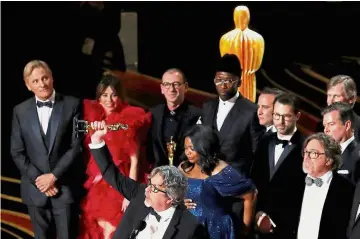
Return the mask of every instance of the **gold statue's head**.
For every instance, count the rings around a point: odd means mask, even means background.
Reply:
[[[244,6],[237,6],[234,10],[234,17],[235,27],[241,29],[242,31],[246,29],[248,26],[250,19],[250,13],[248,7]]]

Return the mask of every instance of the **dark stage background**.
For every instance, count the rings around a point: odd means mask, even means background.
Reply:
[[[325,90],[325,83],[319,81],[301,71],[301,66],[310,66],[312,70],[326,77],[341,73],[348,74],[356,78],[360,90],[360,38],[359,34],[360,12],[360,3],[353,2],[244,2],[249,7],[251,16],[250,28],[261,34],[265,40],[265,53],[261,70],[257,71],[257,84],[259,89],[274,82],[302,96],[302,108],[312,114],[319,117],[318,107],[324,107],[326,96],[296,81],[285,72],[286,68],[309,84]],[[2,114],[1,151],[2,175],[17,178],[19,174],[10,157],[10,134],[12,107],[32,95],[27,91],[22,78],[23,66],[32,59],[41,59],[48,62],[54,73],[56,91],[83,97],[92,97],[95,91],[93,69],[82,59],[81,52],[82,39],[81,30],[83,26],[81,22],[78,2],[3,2],[1,5],[2,29],[1,49],[2,53]],[[233,17],[233,9],[242,2],[120,2],[113,6],[126,11],[134,11],[138,13],[138,36],[139,72],[155,77],[160,77],[167,68],[176,67],[183,69],[189,80],[191,87],[209,92],[216,93],[212,81],[214,73],[215,63],[219,58],[219,40],[222,35],[234,28]]]

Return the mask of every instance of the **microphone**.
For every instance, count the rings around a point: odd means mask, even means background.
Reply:
[[[141,220],[133,230],[130,235],[129,239],[135,239],[138,234],[143,230],[145,229],[146,225],[147,225],[145,221],[142,220],[142,222]]]

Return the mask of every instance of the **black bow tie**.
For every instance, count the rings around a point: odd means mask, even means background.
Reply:
[[[310,186],[315,183],[315,184],[317,187],[321,187],[323,184],[323,180],[320,178],[315,178],[315,179],[308,177],[306,177],[305,182],[307,186]]]
[[[159,223],[161,218],[161,217],[152,207],[150,210],[150,214],[154,215]]]
[[[41,102],[42,101],[38,101],[37,100],[36,105],[40,108],[44,106],[51,108],[53,107],[53,105],[51,101]]]
[[[275,135],[276,145],[281,144],[282,144],[282,146],[283,148],[289,144],[289,140],[282,140],[280,139],[276,136]]]

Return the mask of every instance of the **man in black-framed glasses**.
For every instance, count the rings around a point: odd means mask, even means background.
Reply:
[[[103,177],[110,185],[121,193],[130,203],[119,225],[114,234],[113,238],[122,239],[135,238],[140,239],[145,238],[184,239],[207,238],[207,231],[187,209],[184,205],[184,197],[188,185],[186,176],[177,168],[173,166],[162,166],[154,168],[149,176],[147,185],[142,184],[127,177],[121,174],[112,160],[111,155],[103,139],[107,132],[107,127],[104,120],[101,122],[92,122],[91,126],[95,131],[91,138],[90,149]]]
[[[147,151],[147,158],[153,161],[149,162],[155,167],[163,165],[168,165],[172,163],[174,166],[178,166],[180,162],[180,156],[182,152],[184,139],[182,135],[192,126],[195,125],[201,114],[201,110],[185,101],[185,95],[188,90],[189,84],[183,72],[179,69],[175,68],[167,69],[162,77],[162,80],[160,85],[161,93],[163,94],[166,101],[164,104],[160,104],[150,109],[152,116],[152,124],[149,133]],[[175,145],[177,146],[171,147],[172,152],[169,152],[169,144]]]

